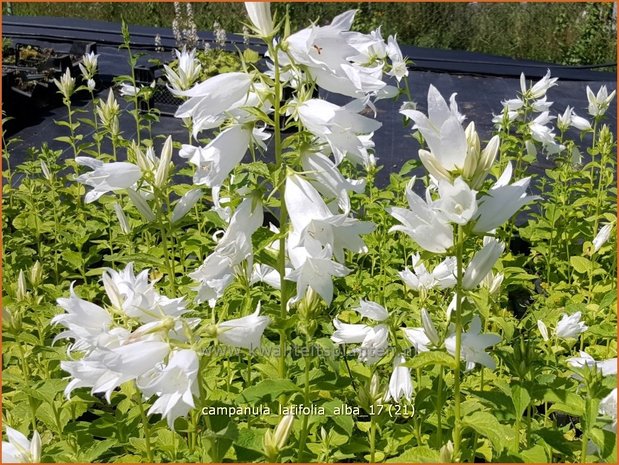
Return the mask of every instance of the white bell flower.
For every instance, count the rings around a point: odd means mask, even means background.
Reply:
[[[39,433],[35,430],[31,440],[28,440],[26,436],[20,432],[6,425],[6,434],[8,441],[2,441],[2,463],[41,463],[41,439]]]
[[[603,84],[595,95],[588,85],[586,91],[588,102],[588,113],[595,117],[599,117],[605,114],[609,107],[610,103],[613,99],[617,91],[613,90],[609,95],[608,92],[607,87]]]
[[[399,403],[402,398],[411,401],[413,390],[410,368],[402,365],[407,361],[400,353],[394,357],[392,376],[390,376],[389,387],[384,397],[384,401],[387,402],[393,399],[394,402]]]
[[[250,315],[244,317],[223,322],[217,325],[217,339],[222,343],[235,347],[252,350],[260,348],[263,332],[270,322],[270,318],[266,316],[260,316],[260,311],[261,307],[259,303],[256,311]]]
[[[479,198],[477,212],[474,218],[476,222],[473,228],[474,232],[479,233],[488,232],[501,226],[521,208],[531,202],[541,198],[538,196],[531,196],[526,193],[530,182],[530,178],[524,178],[509,185],[512,175],[512,166],[510,161],[503,173],[487,193]]]
[[[481,334],[481,319],[476,315],[470,323],[468,331],[462,333],[461,338],[461,357],[466,363],[466,370],[472,370],[477,362],[491,369],[496,369],[496,364],[493,358],[485,352],[487,348],[497,344],[503,339],[499,336],[494,334]],[[445,346],[447,350],[451,355],[455,355],[456,347],[456,336],[452,333],[445,341]]]
[[[588,327],[585,323],[581,321],[581,312],[577,312],[571,315],[563,314],[561,320],[557,324],[555,331],[556,336],[561,339],[576,338],[588,329]]]
[[[410,209],[395,207],[388,208],[388,212],[403,224],[394,226],[388,231],[402,231],[411,237],[420,247],[431,252],[438,253],[443,253],[453,246],[453,229],[451,225],[446,222],[443,216],[437,213],[433,206],[413,192],[413,186],[417,178],[413,177],[406,187],[406,194]]]
[[[494,239],[489,239],[484,245],[475,255],[469,264],[464,274],[462,282],[463,288],[469,290],[478,286],[482,281],[491,271],[494,265],[503,252],[505,245]]]
[[[273,32],[274,28],[272,14],[271,16],[270,2],[245,2],[245,6],[249,17],[253,25],[260,36],[265,38],[270,36]]]
[[[167,421],[169,428],[174,430],[174,423],[177,418],[186,416],[191,409],[195,407],[194,398],[199,395],[198,380],[199,361],[196,352],[192,350],[176,350],[171,353],[167,365],[155,368],[138,379],[137,386],[147,399],[156,394],[157,399],[149,409],[148,414],[161,414]]]
[[[130,188],[141,178],[142,174],[140,168],[132,163],[122,162],[105,163],[90,157],[77,156],[75,160],[77,164],[91,168],[93,171],[79,176],[76,181],[94,188],[85,195],[85,202],[90,203],[96,200],[106,193]]]

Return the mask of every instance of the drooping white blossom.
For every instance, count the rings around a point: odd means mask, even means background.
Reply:
[[[477,363],[492,369],[496,369],[496,364],[494,360],[485,350],[490,347],[499,343],[503,339],[499,336],[494,334],[481,334],[481,319],[476,315],[470,323],[468,331],[462,333],[461,340],[461,357],[466,363],[466,369],[471,371]],[[452,333],[445,341],[445,346],[447,350],[451,355],[455,355],[456,341],[456,336]]]
[[[75,160],[79,165],[86,166],[94,170],[78,177],[76,181],[94,188],[85,195],[85,202],[90,203],[95,201],[107,192],[113,192],[130,188],[141,178],[142,174],[140,168],[132,163],[122,162],[105,163],[90,157],[77,156]]]
[[[247,316],[219,323],[217,326],[217,339],[222,343],[235,347],[252,350],[260,348],[262,334],[270,322],[270,318],[266,316],[260,316],[260,303],[255,312]]]
[[[571,338],[576,338],[588,329],[588,327],[585,323],[581,321],[581,312],[577,312],[571,315],[563,314],[561,320],[557,324],[555,329],[555,333],[557,337],[562,339]]]
[[[400,353],[394,357],[392,376],[390,376],[389,387],[384,397],[385,402],[392,400],[398,404],[403,398],[409,401],[412,399],[413,387],[411,377],[410,368],[403,365],[406,361]]]
[[[31,440],[28,440],[26,436],[20,432],[6,425],[6,436],[9,441],[2,441],[2,463],[41,463],[41,439],[39,433],[35,430]]]

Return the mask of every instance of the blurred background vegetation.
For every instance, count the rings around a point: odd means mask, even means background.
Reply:
[[[364,31],[382,26],[383,37],[396,32],[400,43],[422,47],[473,51],[524,59],[537,60],[568,65],[599,65],[616,63],[616,14],[611,3],[402,3],[307,3],[296,2],[292,3],[275,3],[271,6],[281,17],[289,7],[294,27],[304,27],[317,18],[320,25],[328,22],[336,15],[350,8],[358,8],[354,29]],[[174,18],[174,3],[145,2],[141,3],[27,3],[3,2],[3,14],[64,16],[119,22],[122,16],[130,24],[170,27]],[[200,30],[212,30],[215,22],[219,22],[228,32],[239,33],[246,18],[243,3],[217,3],[201,2],[193,3],[194,19]]]

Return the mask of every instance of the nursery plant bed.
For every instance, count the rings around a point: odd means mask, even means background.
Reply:
[[[18,119],[34,116],[32,110],[38,111],[58,105],[62,101],[53,82],[54,79],[59,79],[68,68],[72,76],[79,78],[80,74],[79,66],[85,53],[96,52],[96,42],[89,42],[73,41],[69,53],[58,52],[52,48],[46,48],[33,44],[19,43],[3,58],[3,109],[7,115]]]

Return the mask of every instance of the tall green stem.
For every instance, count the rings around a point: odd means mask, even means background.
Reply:
[[[309,407],[310,405],[310,359],[309,355],[308,355],[304,357],[305,370],[304,371],[304,406]],[[304,415],[302,423],[302,428],[299,439],[299,445],[297,455],[297,462],[302,462],[301,458],[306,444],[308,432],[308,427],[309,415]],[[307,353],[309,354],[309,344],[307,344]]]
[[[147,461],[151,463],[153,462],[153,457],[151,447],[151,436],[150,427],[146,413],[143,405],[142,396],[136,385],[136,395],[138,399],[138,405],[142,421],[144,431],[145,439],[145,445],[147,457]]]
[[[286,169],[285,162],[282,155],[282,148],[281,125],[280,121],[282,90],[281,87],[278,54],[270,44],[269,51],[274,63],[274,103],[273,101],[274,112],[273,118],[274,126],[275,162],[279,169],[278,189],[280,204],[279,229],[280,229],[279,250],[277,265],[280,276],[280,316],[284,321],[287,316],[287,306],[285,274],[286,244],[286,234],[288,218],[285,202],[285,181]],[[286,329],[282,328],[280,332],[280,348],[279,373],[281,378],[286,378],[286,362],[287,342]]]
[[[457,241],[456,248],[457,270],[456,303],[455,324],[455,347],[454,394],[454,413],[455,415],[453,437],[454,449],[453,456],[455,460],[459,460],[462,429],[461,420],[461,399],[460,392],[461,358],[462,326],[461,318],[463,289],[462,285],[463,277],[463,254],[464,234],[463,227],[458,224],[457,231]]]

